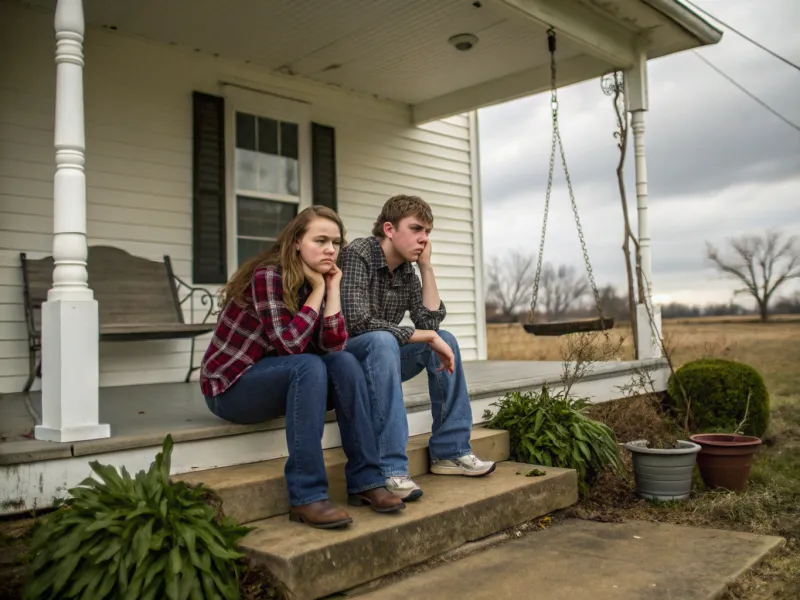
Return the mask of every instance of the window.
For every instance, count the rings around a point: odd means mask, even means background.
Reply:
[[[281,230],[297,213],[301,198],[300,134],[298,124],[243,112],[235,112],[235,136],[234,179],[236,242],[236,260],[239,265],[256,254],[272,246]]]

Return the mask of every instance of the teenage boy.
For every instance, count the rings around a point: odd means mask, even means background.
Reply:
[[[447,313],[440,298],[431,262],[431,245],[429,238],[434,219],[430,206],[418,196],[398,195],[387,200],[373,227],[372,236],[354,240],[342,250],[341,302],[350,338],[345,349],[358,358],[364,368],[372,409],[372,421],[380,452],[382,471],[387,480],[387,489],[407,501],[419,499],[423,492],[409,476],[406,449],[409,434],[401,384],[426,369],[433,421],[429,450],[432,473],[440,475],[484,476],[494,471],[495,463],[481,461],[472,452],[469,441],[472,427],[472,414],[458,345],[455,336],[438,328]],[[415,327],[399,325],[407,310]],[[418,265],[421,278],[415,273],[413,262]]]

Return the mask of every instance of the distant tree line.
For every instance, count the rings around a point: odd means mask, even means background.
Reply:
[[[692,305],[674,302],[660,306],[663,318],[684,318],[710,316],[756,315],[763,321],[776,314],[800,314],[800,291],[781,296],[777,295],[778,290],[791,280],[800,278],[800,244],[795,236],[784,237],[781,233],[770,230],[761,236],[747,235],[729,239],[727,252],[723,253],[708,244],[706,257],[720,273],[739,282],[743,286],[735,291],[735,296],[745,295],[753,299],[755,308],[748,308],[732,300],[724,304]],[[536,256],[513,252],[502,259],[495,257],[486,265],[486,313],[488,322],[524,322],[528,320],[534,285],[536,262]],[[572,266],[544,263],[540,277],[537,306],[537,319],[558,320],[597,316],[597,309],[587,279]],[[606,285],[599,289],[601,307],[604,315],[620,322],[628,322],[630,315],[627,294],[620,294],[614,286]]]

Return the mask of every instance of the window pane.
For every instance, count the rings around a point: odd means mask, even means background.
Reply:
[[[284,190],[280,193],[296,196],[300,196],[299,183],[299,169],[298,160],[289,158],[282,158],[283,168],[282,189]]]
[[[299,157],[298,151],[298,125],[293,123],[281,122],[280,127],[280,154],[285,157],[296,159]]]
[[[256,150],[256,145],[255,116],[236,112],[236,147],[251,150]]]
[[[258,117],[258,151],[262,153],[278,155],[278,122],[268,118]]]
[[[270,194],[275,194],[299,197],[300,193],[299,164],[299,128],[297,124],[279,121],[265,117],[258,117],[244,113],[236,113],[236,129],[235,178],[237,190],[245,192],[249,190]]]
[[[286,193],[282,188],[281,181],[282,177],[281,172],[281,158],[275,155],[258,153],[257,156],[258,180],[257,186],[249,189],[255,189],[262,192],[273,194],[277,193],[282,194]]]
[[[258,182],[257,163],[259,155],[255,152],[250,150],[236,149],[235,154],[236,184],[237,188],[242,189],[254,190],[257,189]]]
[[[296,216],[297,205],[289,203],[252,198],[244,196],[237,196],[237,228],[239,236],[266,238],[274,240],[289,221]]]
[[[243,264],[246,260],[256,255],[262,251],[270,249],[274,242],[272,241],[268,241],[245,239],[238,238],[237,243],[237,257],[239,265]]]

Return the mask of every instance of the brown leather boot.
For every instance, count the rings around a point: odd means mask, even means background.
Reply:
[[[304,523],[316,528],[329,529],[342,528],[352,523],[352,519],[344,509],[336,506],[329,500],[322,500],[307,505],[290,507],[289,517],[290,521]]]
[[[368,505],[375,511],[381,513],[388,513],[407,508],[402,499],[391,493],[384,487],[379,487],[352,495],[348,496],[348,504],[355,506],[361,506]]]

